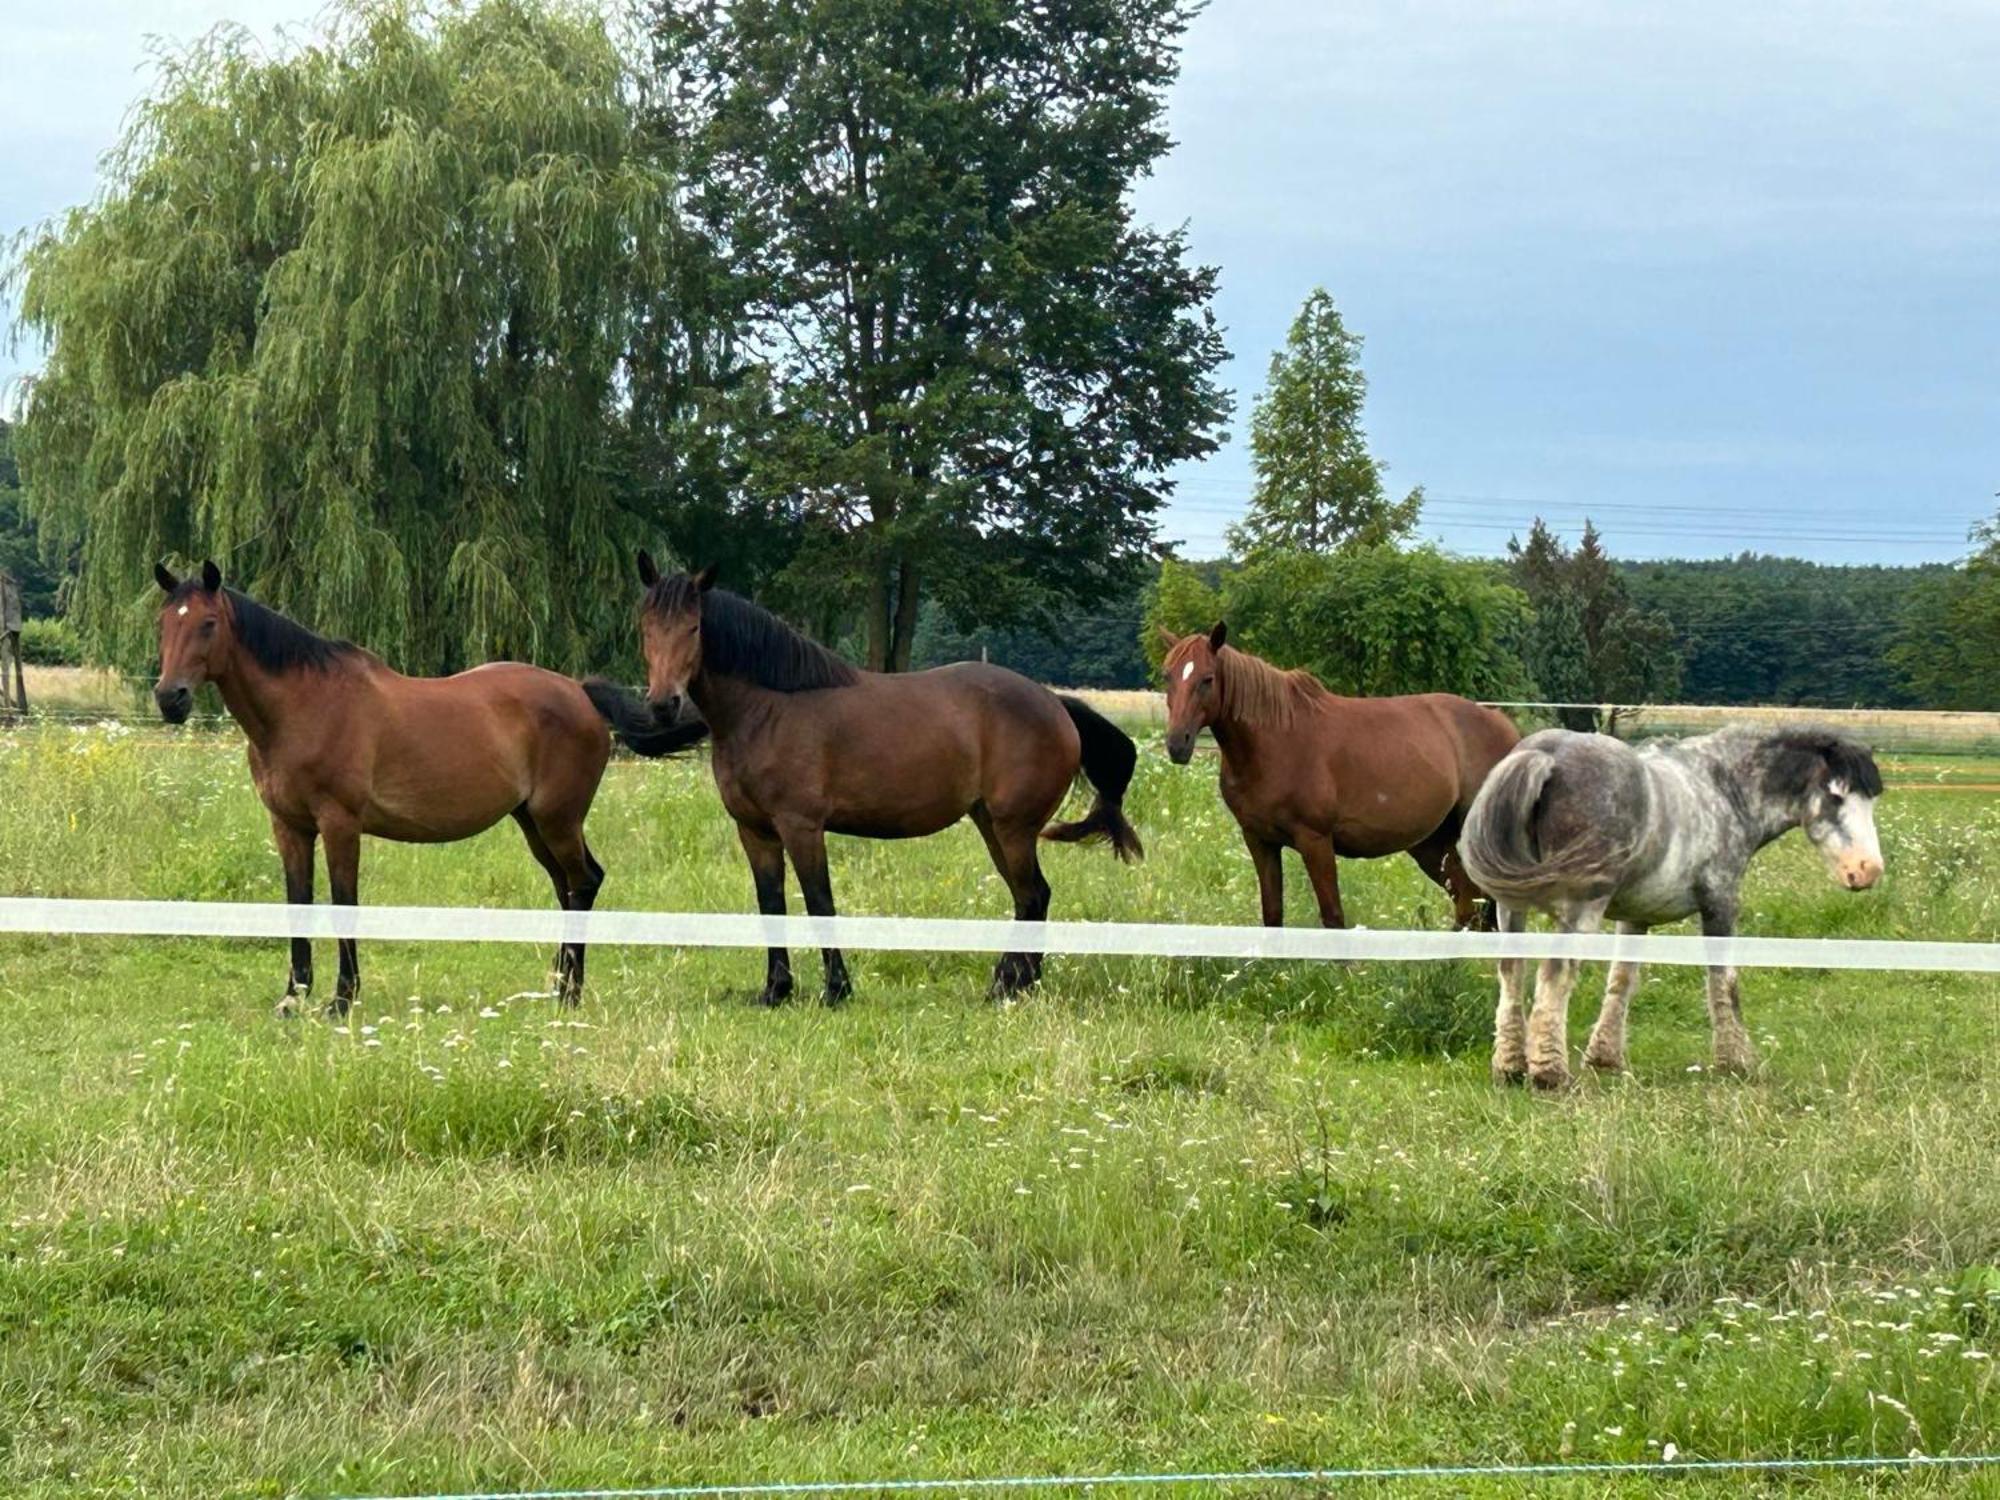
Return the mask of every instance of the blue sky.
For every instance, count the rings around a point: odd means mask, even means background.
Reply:
[[[1227,450],[1187,473],[1167,531],[1195,555],[1214,552],[1252,483],[1242,433],[1268,358],[1305,293],[1324,284],[1367,343],[1370,434],[1396,485],[1427,488],[1426,531],[1463,552],[1493,552],[1538,512],[1571,534],[1592,514],[1620,555],[1723,555],[1748,547],[1840,561],[1945,559],[1962,554],[1965,529],[2000,501],[2000,7],[1947,0],[1641,6],[1556,0],[1216,0],[1191,31],[1170,120],[1181,146],[1140,196],[1147,217],[1188,224],[1198,256],[1217,265],[1240,408]],[[145,33],[187,37],[226,17],[263,33],[316,11],[294,0],[79,0],[8,19],[9,89],[0,92],[0,227],[14,228],[91,194],[96,163],[144,79]],[[23,356],[0,353],[0,379],[18,372]]]

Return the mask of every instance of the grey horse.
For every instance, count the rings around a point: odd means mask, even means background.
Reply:
[[[1636,749],[1608,736],[1552,729],[1525,738],[1489,775],[1468,813],[1458,852],[1468,875],[1496,901],[1501,931],[1522,932],[1529,908],[1549,912],[1564,932],[1594,932],[1608,916],[1624,934],[1698,914],[1705,935],[1727,935],[1735,931],[1742,877],[1754,854],[1793,827],[1802,827],[1840,885],[1856,892],[1876,885],[1884,868],[1872,812],[1883,783],[1870,751],[1835,730],[1790,725],[1776,730],[1739,727]],[[1554,1089],[1568,1085],[1567,1008],[1579,966],[1575,960],[1544,959],[1539,969],[1531,1019],[1522,1009],[1523,959],[1502,960],[1493,1068],[1496,1079]],[[1742,1022],[1735,968],[1709,969],[1707,991],[1716,1067],[1739,1073],[1754,1065],[1755,1053]],[[1625,1067],[1626,1009],[1638,979],[1638,964],[1619,962],[1609,973],[1604,1003],[1583,1057],[1588,1066],[1611,1072]]]

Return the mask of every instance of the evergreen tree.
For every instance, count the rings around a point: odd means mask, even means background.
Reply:
[[[1388,500],[1383,484],[1384,465],[1369,452],[1362,420],[1367,385],[1360,363],[1361,338],[1347,329],[1329,293],[1319,288],[1308,297],[1289,330],[1285,350],[1272,357],[1266,387],[1253,407],[1251,449],[1256,482],[1248,513],[1230,533],[1231,546],[1243,554],[1273,549],[1315,551],[1401,540],[1415,530],[1422,504],[1421,488],[1398,501]]]

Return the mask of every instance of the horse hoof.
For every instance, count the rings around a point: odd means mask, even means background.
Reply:
[[[1626,1071],[1626,1062],[1623,1057],[1587,1051],[1583,1060],[1586,1065],[1597,1072],[1606,1073],[1622,1073]]]
[[[823,998],[823,1003],[826,1008],[833,1009],[840,1008],[846,1005],[852,996],[852,985],[843,984],[838,986],[831,986],[827,989]]]
[[[1511,1065],[1495,1064],[1490,1071],[1495,1086],[1506,1087],[1520,1086],[1525,1083],[1527,1075],[1525,1065]]]
[[[1718,1073],[1737,1078],[1746,1078],[1756,1071],[1758,1061],[1754,1053],[1718,1056],[1712,1065],[1712,1070]]]
[[[1530,1070],[1529,1079],[1536,1091],[1544,1093],[1557,1093],[1569,1090],[1572,1086],[1573,1081],[1566,1067],[1560,1067],[1552,1069]]]

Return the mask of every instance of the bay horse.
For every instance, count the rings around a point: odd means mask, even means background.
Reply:
[[[1701,736],[1634,748],[1607,736],[1551,729],[1529,736],[1497,767],[1474,803],[1459,846],[1464,865],[1497,903],[1502,930],[1523,931],[1528,908],[1550,912],[1563,932],[1594,932],[1608,916],[1627,934],[1698,913],[1704,935],[1721,936],[1735,932],[1741,880],[1754,854],[1792,828],[1803,828],[1840,886],[1857,892],[1875,886],[1885,871],[1873,814],[1884,783],[1870,751],[1836,731],[1804,725],[1769,729],[1735,726]],[[1567,1007],[1580,967],[1575,960],[1546,959],[1539,967],[1532,1017],[1524,1017],[1521,1002],[1522,959],[1502,960],[1493,1069],[1496,1080],[1556,1089],[1567,1085]],[[1706,972],[1716,1068],[1741,1073],[1754,1066],[1755,1052],[1742,1021],[1736,970],[1722,966]],[[1614,963],[1583,1061],[1597,1070],[1618,1071],[1625,1067],[1627,1007],[1640,977],[1637,963]]]
[[[1018,921],[1044,920],[1051,892],[1040,866],[1038,840],[1103,840],[1127,862],[1142,857],[1142,843],[1121,809],[1138,757],[1132,740],[1091,708],[998,666],[968,662],[900,675],[863,671],[748,600],[713,587],[715,569],[665,575],[643,551],[637,561],[644,592],[639,611],[651,711],[612,723],[643,738],[658,718],[672,724],[689,698],[711,730],[715,781],[750,865],[760,913],[785,913],[785,860],[791,859],[809,915],[835,914],[824,839],[828,832],[881,839],[927,836],[970,816],[1011,893]],[[1008,952],[997,961],[991,990],[1002,998],[1034,984],[1042,972],[1042,954]],[[794,988],[788,951],[770,948],[762,1004],[780,1005]],[[1084,819],[1049,826],[1080,771],[1096,790],[1095,802]],[[824,949],[826,1004],[840,1004],[853,988],[840,950]]]
[[[358,646],[321,636],[224,584],[218,565],[211,561],[186,581],[157,564],[154,577],[166,597],[159,622],[161,673],[153,692],[166,722],[185,723],[199,685],[211,681],[246,738],[253,781],[269,813],[284,871],[287,903],[305,905],[313,901],[315,842],[324,841],[332,901],[355,905],[362,834],[406,842],[445,842],[471,837],[511,814],[566,910],[590,910],[605,873],[585,841],[583,824],[609,757],[608,715],[631,712],[618,689],[515,663],[494,663],[443,679],[407,678]],[[313,984],[311,943],[294,937],[281,1015],[295,1014]],[[555,961],[559,992],[565,1004],[576,1004],[584,980],[584,946],[565,943]],[[346,1014],[359,987],[356,942],[342,938],[332,1015]],[[656,725],[649,753],[664,754],[700,740],[705,728],[692,723]]]
[[[1179,637],[1163,629],[1168,714],[1167,751],[1176,765],[1190,762],[1199,731],[1209,729],[1221,754],[1221,797],[1239,824],[1258,877],[1263,925],[1283,926],[1283,849],[1300,853],[1325,927],[1347,926],[1338,883],[1337,858],[1374,858],[1404,852],[1452,898],[1458,927],[1480,923],[1479,892],[1453,853],[1463,819],[1487,773],[1518,742],[1518,731],[1504,715],[1448,693],[1358,699],[1334,695],[1306,670],[1286,671],[1227,644],[1226,621],[1208,632]]]

